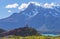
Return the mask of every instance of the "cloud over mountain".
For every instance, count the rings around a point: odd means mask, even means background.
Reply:
[[[5,9],[6,8],[17,8],[19,4],[15,3],[14,4],[10,4],[6,5]]]
[[[10,10],[8,10],[8,12],[13,12]]]
[[[31,3],[37,6],[39,6],[45,8],[52,8],[56,6],[60,6],[60,4],[50,3],[45,3],[45,4],[37,2],[29,2],[27,3],[23,3],[17,8],[21,10],[22,10],[26,9],[29,5]]]
[[[31,3],[35,5],[35,6],[39,6],[43,8],[48,8],[52,9],[56,6],[60,6],[60,4],[50,3],[43,3],[35,2],[31,1],[33,2],[23,3],[21,5],[17,4],[19,3],[9,4],[4,7],[8,9],[14,9],[12,8],[17,9],[19,9],[17,10],[24,11],[27,7],[28,9],[28,7]],[[12,10],[8,11],[10,10],[7,11],[10,12]]]

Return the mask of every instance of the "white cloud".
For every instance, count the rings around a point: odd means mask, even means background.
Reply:
[[[8,10],[9,13],[13,11],[9,10]]]
[[[28,7],[28,4],[24,3],[18,7],[18,9],[23,10]]]
[[[19,4],[15,3],[14,4],[10,4],[6,5],[5,9],[6,8],[17,8],[22,11],[26,9],[31,3],[37,6],[39,6],[45,8],[53,8],[55,6],[60,6],[60,4],[50,3],[51,4],[47,3],[43,4],[44,3],[32,2],[27,2],[29,3],[24,3],[19,6]],[[9,12],[10,12],[10,11],[9,10]]]
[[[55,6],[56,4],[52,2],[53,3],[50,3],[51,6]]]
[[[52,8],[56,6],[60,6],[60,4],[51,3],[49,4],[50,3],[45,3],[45,5],[44,3],[42,7],[47,8]]]
[[[51,3],[50,4],[48,3],[42,4],[44,3],[32,2],[27,2],[29,3],[24,3],[19,6],[18,9],[20,10],[24,10],[30,5],[28,4],[32,4],[31,3],[37,6],[39,6],[45,8],[53,8],[55,6],[59,6],[59,4]]]
[[[5,5],[7,6],[4,8],[17,8],[18,6],[18,4],[16,3],[12,4]]]
[[[45,3],[43,7],[46,8],[51,8],[55,5],[52,3],[51,4]]]

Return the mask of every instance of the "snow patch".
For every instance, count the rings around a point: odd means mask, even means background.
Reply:
[[[56,5],[53,3],[50,4],[46,3],[42,6],[45,8],[54,8],[52,7]]]
[[[54,8],[54,6],[60,6],[59,4],[51,3],[50,4],[48,3],[42,4],[44,3],[32,2],[27,2],[29,3],[24,3],[18,7],[18,9],[23,10],[25,10],[31,3],[35,5],[35,6],[39,6],[45,8]]]
[[[29,4],[24,3],[18,7],[18,9],[23,10],[27,8]]]

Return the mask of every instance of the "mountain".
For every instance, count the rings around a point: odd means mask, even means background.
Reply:
[[[20,7],[20,12],[19,13],[15,13],[13,14],[9,17],[2,19],[0,19],[0,26],[2,27],[6,27],[4,29],[8,28],[7,29],[7,30],[16,29],[14,28],[25,27],[23,26],[27,24],[30,25],[30,27],[32,27],[38,30],[39,31],[41,31],[43,33],[47,32],[48,34],[48,32],[53,33],[58,33],[56,34],[60,33],[60,5],[58,4],[51,3],[51,4],[46,3],[44,4],[39,3],[35,2],[30,2],[26,4],[25,5],[27,6],[22,6],[23,4],[21,5],[22,7],[21,9]]]

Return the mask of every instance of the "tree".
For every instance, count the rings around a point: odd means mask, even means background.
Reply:
[[[27,24],[26,27],[21,28],[17,29],[14,30],[16,30],[14,34],[15,35],[26,36],[38,35],[40,35],[37,30],[31,27],[27,27],[29,26]]]
[[[0,37],[3,37],[3,33],[6,31],[4,29],[0,29]]]
[[[28,26],[27,24],[25,27],[18,28],[10,31],[3,34],[4,36],[8,35],[12,35],[21,36],[29,36],[36,35],[40,35],[40,32],[39,34],[37,30],[33,28]]]
[[[5,32],[5,30],[4,29],[0,29],[0,33]]]

